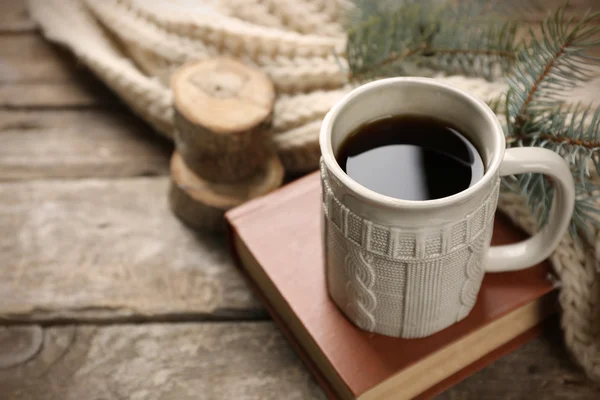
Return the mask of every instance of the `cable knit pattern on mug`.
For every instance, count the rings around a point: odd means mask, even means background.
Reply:
[[[373,260],[371,256],[351,246],[345,260],[345,268],[346,276],[350,277],[346,284],[347,295],[350,300],[347,306],[351,313],[355,315],[355,320],[358,326],[364,329],[371,331],[375,329],[375,318],[373,314],[377,304],[375,295],[372,290],[375,280],[375,274],[371,264]]]
[[[464,318],[475,304],[477,293],[485,272],[483,262],[490,242],[495,208],[497,203],[500,181],[496,180],[489,189],[490,193],[477,208],[465,216],[460,215],[453,221],[424,228],[406,229],[402,226],[380,224],[364,218],[346,207],[336,196],[332,188],[327,168],[321,162],[321,176],[323,191],[323,205],[328,235],[327,241],[328,267],[335,270],[330,271],[328,283],[332,288],[332,298],[353,322],[367,330],[388,335],[407,337],[421,337],[438,331]],[[344,296],[339,295],[342,284],[347,289]],[[364,325],[369,316],[373,316],[373,323]],[[344,265],[344,272],[335,271],[340,265]],[[366,301],[372,293],[375,301]],[[359,308],[365,304],[371,307]]]
[[[468,246],[469,253],[469,258],[465,270],[466,280],[461,290],[461,298],[462,306],[457,315],[457,322],[467,316],[471,306],[475,303],[479,290],[481,281],[480,280],[482,274],[484,273],[483,266],[477,256],[479,254],[483,251],[484,240],[487,235],[481,235],[474,243]]]
[[[478,249],[483,243],[477,243],[478,238],[489,237],[486,233],[498,200],[499,178],[488,197],[483,201],[479,207],[464,218],[459,219],[443,227],[436,227],[435,238],[427,232],[399,231],[390,226],[373,223],[355,214],[340,202],[334,194],[329,183],[330,178],[325,165],[321,163],[320,171],[324,187],[324,206],[326,210],[326,214],[334,226],[338,228],[344,237],[350,241],[365,248],[368,252],[389,257],[393,259],[410,261],[423,258],[436,258],[450,254],[458,250],[466,249],[470,251]]]

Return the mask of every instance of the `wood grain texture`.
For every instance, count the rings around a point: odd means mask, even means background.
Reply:
[[[48,178],[121,177],[145,175],[164,175],[169,173],[168,161],[173,148],[170,144],[154,135],[151,129],[130,114],[97,110],[76,111],[72,110],[42,111],[0,110],[0,181]]]
[[[78,68],[76,61],[70,53],[46,42],[41,36],[36,33],[31,34],[5,35],[0,35],[0,83],[15,82],[41,82],[70,80]]]
[[[255,318],[266,314],[250,293],[234,266],[223,237],[197,235],[187,229],[172,215],[167,204],[168,177],[110,180],[36,181],[0,184],[0,233],[0,274],[0,320],[13,321],[86,320],[127,320],[211,318]]]
[[[470,400],[475,399],[498,400],[525,400],[536,399],[551,400],[555,399],[584,400],[600,399],[600,388],[586,378],[582,371],[575,366],[566,351],[561,338],[562,334],[556,321],[552,325],[547,328],[543,337],[536,339],[504,357],[438,396],[435,400]]]
[[[37,355],[43,343],[43,332],[41,327],[37,325],[24,325],[22,326],[0,327],[0,369],[13,367],[25,363]]]
[[[0,0],[0,33],[13,33],[33,31],[36,29],[36,23],[30,18],[25,0]]]
[[[44,328],[44,345],[30,361],[11,368],[0,369],[0,397],[4,400],[97,400],[138,399],[151,400],[174,399],[183,400],[212,399],[277,400],[283,399],[324,400],[323,394],[272,322],[260,322],[117,325],[100,327],[86,325]],[[468,400],[477,399],[496,400],[563,399],[582,400],[597,399],[600,394],[566,358],[560,344],[545,337],[531,342],[437,397],[436,400]],[[558,327],[548,334],[558,334]]]
[[[71,53],[48,42],[36,32],[22,34],[0,35],[0,107],[8,107],[12,108],[21,107],[87,107],[96,106],[123,107],[122,102],[115,96],[90,72],[78,63]],[[16,0],[15,5],[20,2]]]
[[[0,108],[26,108],[30,109],[39,108],[96,108],[100,107],[107,108],[124,108],[121,101],[109,92],[107,88],[94,77],[90,75],[88,78],[74,79],[70,81],[58,82],[35,82],[13,83],[0,83]]]
[[[250,323],[154,324],[111,326],[107,327],[79,326],[54,327],[45,329],[44,346],[35,359],[16,368],[0,370],[0,398],[7,400],[114,400],[122,399],[143,400],[175,399],[180,400],[219,399],[270,400],[325,400],[324,396],[280,334],[269,321]]]
[[[272,82],[264,72],[254,68],[234,58],[224,57],[218,57],[205,60],[190,61],[177,69],[171,78],[174,106],[182,117],[197,128],[197,135],[207,142],[212,140],[235,141],[237,135],[243,135],[270,120],[273,111],[275,96],[275,89]],[[188,145],[194,145],[193,140]]]
[[[37,32],[21,34],[0,35],[0,107],[7,108],[16,108],[21,107],[32,108],[83,107],[112,107],[124,108],[122,102],[107,89],[94,75],[76,61],[74,57],[66,50],[45,41]]]

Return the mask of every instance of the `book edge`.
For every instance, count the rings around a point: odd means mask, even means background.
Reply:
[[[310,352],[306,350],[292,330],[285,322],[283,318],[277,311],[275,307],[266,297],[244,266],[235,243],[236,237],[244,243],[243,238],[237,234],[234,224],[230,220],[229,229],[229,240],[235,262],[253,293],[258,297],[282,332],[286,337],[300,358],[324,391],[330,400],[339,400],[343,398],[363,399],[373,388],[358,396],[342,397],[336,392],[331,383],[310,356]],[[424,399],[440,393],[490,364],[540,334],[536,327],[542,324],[548,315],[546,314],[532,326],[490,350],[465,366],[420,392],[416,394],[416,399]],[[537,303],[546,298],[555,291],[551,291],[514,310],[517,311],[524,307],[533,303]],[[508,312],[499,317],[496,321],[506,318]],[[394,380],[395,374],[387,380]],[[248,252],[254,257],[249,247]],[[351,393],[350,387],[345,388]]]
[[[456,341],[452,342],[409,367],[397,372],[392,376],[369,389],[358,398],[362,400],[371,400],[388,398],[386,394],[390,392],[407,381],[417,382],[423,371],[438,371],[433,367],[440,361],[439,357],[454,359],[453,354],[459,352],[459,346],[467,346],[474,349],[490,336],[485,334],[489,331],[502,330],[499,326],[507,325],[512,326],[521,324],[521,329],[515,333],[510,333],[508,338],[498,340],[498,344],[489,346],[464,365],[450,374],[435,381],[434,385],[421,384],[419,389],[414,389],[407,394],[412,398],[417,397],[433,387],[463,370],[505,344],[543,322],[553,311],[551,305],[553,296],[551,291],[531,301],[496,319]],[[418,387],[418,382],[414,385]]]
[[[425,400],[430,399],[442,393],[468,378],[489,365],[519,348],[542,334],[543,328],[551,317],[544,320],[502,345],[492,351],[464,368],[418,395],[412,400]]]
[[[331,383],[320,370],[304,348],[294,334],[274,307],[247,272],[241,259],[235,241],[237,234],[234,224],[229,224],[228,239],[231,250],[232,257],[244,280],[252,292],[260,301],[266,309],[276,325],[287,339],[293,349],[324,392],[329,400],[343,400],[334,389]]]
[[[251,215],[257,212],[263,205],[267,204],[271,207],[275,207],[290,198],[296,197],[301,194],[313,189],[313,186],[320,185],[320,181],[314,177],[319,171],[314,171],[296,180],[291,184],[285,185],[266,195],[248,201],[242,204],[225,212],[225,220],[230,223]],[[273,199],[277,200],[275,203]]]

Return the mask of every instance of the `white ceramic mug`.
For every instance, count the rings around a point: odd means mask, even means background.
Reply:
[[[505,137],[497,117],[485,103],[470,95],[452,87],[427,78],[390,78],[372,82],[354,89],[333,107],[325,118],[320,132],[323,227],[327,284],[330,297],[354,324],[365,330],[395,337],[414,338],[433,334],[466,317],[474,306],[484,273],[527,268],[547,258],[559,243],[570,221],[574,205],[574,183],[567,164],[558,154],[546,149],[529,147],[505,149]],[[349,177],[337,163],[335,156],[344,138],[363,123],[386,116],[399,114],[428,115],[447,121],[460,129],[478,149],[485,165],[485,173],[481,180],[465,190],[447,197],[424,201],[410,201],[389,197],[366,188]],[[527,172],[544,173],[551,177],[556,187],[553,205],[548,222],[538,234],[520,243],[490,247],[501,176]]]

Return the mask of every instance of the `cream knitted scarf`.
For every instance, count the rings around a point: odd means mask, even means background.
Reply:
[[[169,78],[174,69],[191,59],[202,59],[218,55],[230,55],[264,71],[274,83],[278,94],[273,115],[272,132],[277,150],[287,170],[296,173],[317,169],[319,154],[317,139],[321,120],[330,107],[351,88],[344,71],[343,58],[336,57],[344,48],[345,35],[339,19],[346,5],[344,0],[103,0],[30,0],[30,10],[46,37],[67,47],[130,106],[133,111],[167,137],[172,138],[172,96],[168,86]],[[562,324],[567,344],[575,357],[591,377],[600,380],[600,345],[599,330],[600,282],[598,278],[600,239],[595,253],[586,253],[569,237],[565,237],[551,259],[560,279],[560,301],[562,308]],[[497,98],[506,88],[503,82],[492,83],[479,79],[471,79],[460,76],[437,76],[442,80],[485,100]],[[513,195],[502,195],[499,206],[519,225],[531,233],[535,231],[536,226],[521,198]]]

